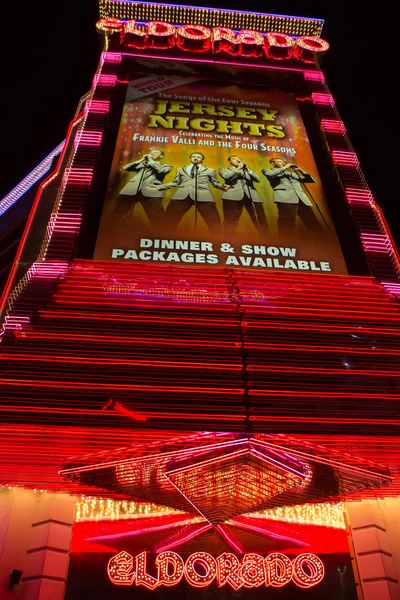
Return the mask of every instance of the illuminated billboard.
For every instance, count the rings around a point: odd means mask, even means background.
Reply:
[[[348,273],[304,125],[295,96],[286,92],[231,84],[212,84],[190,78],[150,76],[131,81],[128,87],[101,219],[94,258],[130,262],[154,262],[185,265],[189,264],[332,273]]]

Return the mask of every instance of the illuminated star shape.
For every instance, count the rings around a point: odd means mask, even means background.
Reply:
[[[154,544],[154,552],[166,551],[214,531],[229,547],[241,554],[242,546],[236,536],[237,530],[255,535],[305,546],[304,542],[276,529],[277,525],[268,528],[247,514],[278,507],[326,499],[340,498],[354,490],[355,486],[377,486],[391,478],[387,474],[367,468],[356,461],[352,466],[339,461],[338,455],[326,457],[321,446],[317,447],[320,456],[311,448],[288,443],[286,448],[279,436],[240,434],[204,434],[175,440],[175,445],[167,444],[156,450],[150,447],[147,453],[138,448],[136,456],[96,464],[70,466],[61,472],[64,477],[78,479],[84,484],[100,487],[142,502],[153,502],[156,497],[158,503],[187,514],[181,523],[169,523],[115,535],[134,536],[167,531],[175,527],[172,535]]]

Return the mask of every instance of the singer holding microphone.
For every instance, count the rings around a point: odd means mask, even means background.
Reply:
[[[258,232],[264,236],[269,235],[269,230],[263,207],[263,200],[255,188],[253,183],[261,181],[259,177],[253,170],[249,169],[247,165],[240,157],[234,155],[227,158],[230,164],[229,168],[220,168],[219,174],[229,186],[229,189],[222,194],[225,233],[229,234],[234,233],[242,212],[243,208],[245,208]]]
[[[111,219],[119,220],[133,210],[135,203],[140,202],[155,233],[161,233],[164,221],[164,213],[162,205],[163,194],[158,187],[153,187],[153,184],[161,185],[166,175],[172,170],[172,166],[161,163],[165,153],[157,149],[153,148],[139,160],[130,163],[124,166],[123,170],[133,174],[129,180],[121,190],[117,199],[117,203],[113,211],[110,216]]]
[[[215,170],[208,167],[202,164],[206,157],[200,152],[193,152],[190,156],[190,164],[186,166],[178,168],[174,180],[169,183],[157,186],[157,184],[151,185],[161,191],[174,188],[178,188],[172,197],[170,202],[166,210],[166,222],[169,227],[176,228],[184,215],[193,205],[195,209],[194,218],[195,228],[197,224],[197,216],[199,212],[211,233],[220,233],[221,229],[221,224],[219,214],[217,210],[215,200],[210,190],[210,185],[216,188],[224,190],[229,189],[229,185],[221,184],[217,179]]]
[[[313,205],[320,212],[318,205],[310,199],[311,194],[306,192],[307,188],[303,189],[302,184],[311,183],[316,183],[315,179],[308,173],[295,164],[286,162],[284,158],[270,158],[271,169],[263,169],[262,172],[268,180],[273,190],[273,199],[277,206],[278,210],[278,230],[280,234],[290,233],[295,232],[296,219],[297,215],[301,220],[307,230],[313,233],[322,233],[323,231],[321,224],[313,211]]]

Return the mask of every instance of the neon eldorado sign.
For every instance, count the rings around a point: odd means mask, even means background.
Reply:
[[[281,60],[293,58],[308,62],[314,62],[315,54],[327,51],[330,44],[318,36],[301,36],[294,38],[284,33],[272,32],[263,33],[253,30],[243,30],[236,32],[226,27],[215,27],[209,28],[202,25],[184,25],[176,27],[170,23],[158,21],[153,21],[138,24],[134,21],[124,21],[112,18],[101,19],[97,24],[97,28],[108,33],[119,33],[121,43],[125,46],[140,50],[151,49],[169,50],[175,47],[180,50],[195,53],[228,54],[232,56],[263,57]]]
[[[218,588],[227,585],[234,589],[259,587],[263,585],[267,587],[282,587],[291,581],[300,588],[310,588],[321,582],[325,574],[324,566],[320,558],[313,554],[307,553],[300,554],[291,560],[288,556],[277,552],[271,553],[264,557],[258,554],[244,554],[241,558],[231,553],[224,553],[215,558],[211,554],[204,552],[196,552],[190,555],[184,560],[178,553],[166,551],[156,555],[155,562],[157,578],[147,572],[147,553],[143,552],[134,557],[124,550],[110,559],[107,568],[108,577],[113,584],[120,586],[143,586],[150,590],[154,590],[159,586],[165,586],[169,587],[178,585],[184,578],[189,585],[198,588],[206,587],[215,581]]]

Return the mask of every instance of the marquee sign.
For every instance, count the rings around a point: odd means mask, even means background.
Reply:
[[[288,556],[280,553],[271,553],[264,557],[258,554],[244,554],[241,559],[232,553],[224,553],[215,558],[207,552],[196,552],[188,556],[185,561],[178,553],[168,551],[157,554],[155,560],[155,566],[156,578],[147,572],[147,553],[143,552],[134,557],[124,550],[110,559],[107,568],[108,577],[113,584],[120,586],[143,586],[150,590],[154,590],[159,586],[177,586],[184,578],[189,585],[198,588],[208,587],[213,581],[220,587],[227,585],[234,589],[259,587],[263,585],[269,587],[282,587],[291,581],[300,588],[310,588],[321,582],[325,572],[323,563],[316,555],[309,553],[300,554],[291,560]]]
[[[170,23],[159,21],[151,21],[143,24],[132,21],[124,21],[112,18],[101,19],[97,24],[98,29],[108,34],[119,33],[121,43],[125,46],[137,49],[154,49],[169,50],[175,48],[185,51],[195,53],[227,54],[232,56],[263,57],[282,60],[292,58],[299,59],[305,62],[313,62],[316,54],[328,50],[329,46],[328,42],[317,36],[301,36],[294,38],[284,33],[270,32],[263,34],[254,30],[241,30],[237,32],[227,27],[215,27],[209,28],[202,25],[183,25],[177,27]]]

